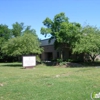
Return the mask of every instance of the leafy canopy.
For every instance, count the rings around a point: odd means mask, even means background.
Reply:
[[[55,31],[56,32],[58,32],[60,29],[60,25],[62,22],[66,22],[67,23],[68,22],[68,18],[66,17],[64,13],[60,13],[56,15],[55,15],[53,20],[51,20],[51,19],[47,17],[43,22],[43,25],[47,28],[42,27],[41,30],[41,34],[45,35],[46,36],[48,35],[46,34],[51,34],[52,37],[56,37]]]
[[[14,37],[8,40],[2,47],[3,54],[4,53],[8,54],[6,55],[15,56],[20,55],[35,54],[40,54],[42,50],[40,47],[40,43],[38,38],[34,30],[30,30],[30,28],[26,27],[28,28],[24,31],[22,36],[20,36]]]
[[[1,24],[0,27],[0,59],[3,58],[4,54],[2,54],[1,48],[3,44],[4,46],[4,42],[11,38],[12,34],[11,30],[9,29],[7,25],[5,25]]]
[[[87,25],[89,26],[84,27],[82,31],[83,34],[82,34],[80,39],[77,43],[76,41],[75,48],[73,50],[74,53],[85,53],[89,55],[93,62],[94,60],[96,57],[96,56],[100,54],[100,30],[98,28],[94,27]]]
[[[50,40],[55,39],[55,44],[54,42],[55,48],[60,48],[62,51],[66,46],[68,47],[70,46],[71,47],[79,37],[78,33],[80,33],[81,27],[82,26],[78,23],[73,23],[69,22],[68,17],[66,17],[64,13],[60,13],[56,15],[55,15],[53,20],[51,20],[51,19],[47,17],[43,22],[43,23],[45,27],[42,27],[41,30],[41,34],[45,35],[46,37],[49,33],[51,36],[51,37],[49,41],[52,41]]]

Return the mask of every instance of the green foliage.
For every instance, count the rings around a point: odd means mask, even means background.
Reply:
[[[68,63],[65,61],[62,60],[64,59],[57,59],[57,62],[60,66],[65,65]]]
[[[37,36],[35,35],[37,34],[29,33],[28,34],[26,33],[21,36],[18,36],[14,38],[7,40],[9,41],[5,43],[2,47],[2,48],[3,53],[7,53],[5,54],[12,56],[21,55],[36,54],[40,54],[42,50],[40,47],[40,44]]]
[[[52,37],[55,37],[56,36],[55,32],[58,32],[60,29],[60,24],[63,22],[68,22],[68,18],[66,17],[64,13],[60,13],[60,14],[55,15],[53,20],[51,20],[51,19],[47,17],[43,22],[44,26],[46,26],[46,28],[42,27],[41,30],[41,34],[45,35],[46,37],[47,34],[51,34]]]
[[[74,42],[78,41],[80,35],[79,34],[81,30],[81,25],[78,23],[73,23],[69,22],[68,17],[66,17],[64,13],[60,13],[56,15],[55,15],[53,20],[49,19],[51,18],[46,18],[43,22],[43,23],[46,28],[42,27],[41,30],[41,34],[45,35],[46,37],[49,33],[51,36],[51,37],[49,41],[49,42],[53,39],[55,39],[55,43],[54,44],[55,48],[60,50],[61,51],[61,55],[62,55],[62,51],[66,48],[72,48],[72,46],[76,43]],[[61,57],[62,59],[62,56]]]
[[[33,29],[31,29],[31,26],[25,26],[24,23],[19,23],[17,22],[13,24],[12,27],[12,31],[11,29],[12,33],[13,38],[14,37],[21,36],[26,33],[31,33],[36,34],[36,31]]]
[[[36,60],[37,62],[41,62],[41,60],[39,56],[40,55],[36,55]]]
[[[56,37],[57,43],[59,48],[60,46],[62,49],[67,48],[73,49],[72,48],[74,45],[77,40],[78,42],[79,37],[80,39],[80,35],[81,31],[80,33],[81,28],[80,24],[76,23],[69,23],[63,22],[61,25],[60,31],[55,34],[57,34]]]
[[[4,58],[3,57],[6,55],[2,53],[1,48],[3,44],[4,46],[4,44],[7,40],[11,38],[12,34],[11,30],[9,29],[7,25],[2,25],[1,23],[0,28],[0,60]]]
[[[100,31],[95,27],[89,26],[85,26],[87,27],[84,27],[82,31],[83,33],[81,36],[80,40],[77,42],[76,42],[74,50],[73,48],[73,53],[85,53],[89,55],[87,56],[91,56],[90,57],[93,62],[94,60],[96,57],[96,56],[100,54]]]
[[[62,66],[67,64],[67,62],[65,61],[61,62],[60,61],[59,65]]]
[[[17,22],[13,24],[12,27],[13,27],[12,32],[14,37],[21,36],[22,34],[22,32],[25,26],[24,27],[24,23],[19,23]]]
[[[36,33],[35,29],[31,29],[31,26],[26,26],[25,31],[24,29],[23,34],[27,33],[25,34],[31,33],[35,35]]]
[[[66,60],[69,62],[73,62],[73,60],[71,59]]]
[[[7,25],[2,25],[1,23],[0,28],[0,49],[2,47],[3,43],[9,39],[10,39],[12,34],[11,35],[11,30],[9,29]]]
[[[63,59],[57,59],[58,64],[59,63],[63,62]]]
[[[18,56],[16,57],[23,55],[31,55],[35,54],[36,55],[41,53],[42,52],[42,48],[40,48],[40,43],[38,38],[36,34],[36,31],[29,26],[25,26],[24,23],[19,23],[17,22],[12,25],[12,29],[9,29],[7,25],[0,25],[0,59],[4,59],[4,57],[14,57]],[[36,60],[39,60],[39,58],[37,57],[38,59]]]
[[[1,23],[0,28],[0,38],[5,38],[3,39],[7,40],[12,37],[10,36],[12,35],[11,32],[11,30],[9,29],[7,25],[2,25]]]

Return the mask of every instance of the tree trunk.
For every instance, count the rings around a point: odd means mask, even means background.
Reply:
[[[92,57],[92,62],[94,62],[95,61],[95,57]]]
[[[90,57],[93,63],[95,61],[96,55],[90,55]]]

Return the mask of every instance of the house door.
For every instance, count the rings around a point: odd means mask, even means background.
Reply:
[[[50,61],[53,59],[53,53],[51,52],[49,52],[45,55],[47,55],[47,60]]]

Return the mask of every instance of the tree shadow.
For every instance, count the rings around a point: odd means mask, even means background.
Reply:
[[[43,62],[43,64],[49,67],[56,66],[58,64],[55,62]]]
[[[0,67],[22,67],[22,63],[2,63],[1,62]]]
[[[71,68],[76,68],[89,67],[100,67],[100,62],[69,62],[63,65],[64,64],[60,65],[56,63],[58,62],[44,62],[44,66],[45,65],[49,67],[55,66],[58,67],[56,66],[60,67]]]

